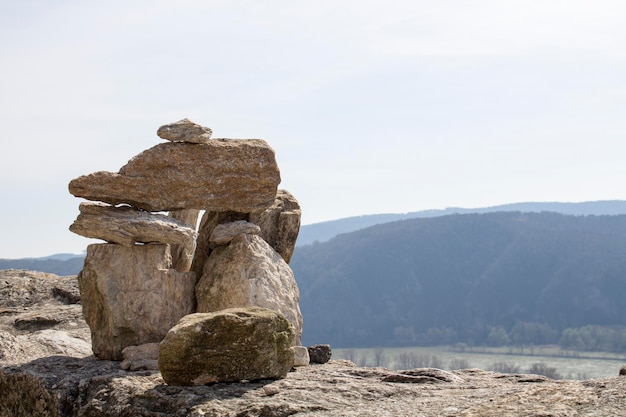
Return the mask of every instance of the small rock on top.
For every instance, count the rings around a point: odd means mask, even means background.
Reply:
[[[175,142],[206,143],[210,138],[212,134],[212,130],[210,128],[199,125],[186,118],[177,122],[161,126],[157,131],[157,134],[160,138]]]

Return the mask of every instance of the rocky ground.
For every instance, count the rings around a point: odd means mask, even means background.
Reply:
[[[626,416],[626,377],[581,381],[556,381],[537,375],[501,374],[479,370],[469,370],[449,372],[433,369],[394,371],[382,368],[360,368],[348,361],[332,361],[327,364],[298,368],[283,379],[189,387],[167,386],[157,371],[123,371],[117,362],[99,360],[90,355],[89,332],[81,315],[76,278],[24,271],[0,271],[0,416],[267,416],[580,416]]]

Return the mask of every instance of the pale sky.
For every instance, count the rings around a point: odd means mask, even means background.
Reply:
[[[577,201],[626,199],[626,2],[619,0],[482,0],[236,1],[195,0],[169,1],[0,1],[0,122],[3,146],[0,181],[0,258],[43,256],[61,252],[79,253],[92,241],[69,232],[81,201],[67,193],[67,183],[77,176],[101,170],[115,171],[141,151],[164,141],[155,136],[158,126],[187,117],[214,130],[214,137],[263,138],[275,149],[284,187],[295,195],[303,209],[303,225],[355,215],[457,207],[481,207],[525,201]]]

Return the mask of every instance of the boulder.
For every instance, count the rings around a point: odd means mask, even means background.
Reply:
[[[84,316],[91,330],[93,353],[101,359],[122,360],[122,349],[129,346],[161,341],[170,328],[174,326],[181,317],[192,312],[194,307],[194,285],[196,281],[194,272],[180,273],[171,268],[171,260],[169,245],[160,244],[125,246],[113,244],[93,244],[88,246],[84,267],[78,277]]]
[[[278,311],[284,315],[295,328],[295,345],[300,345],[302,330],[302,317],[299,306],[299,290],[291,268],[270,245],[257,235],[239,234],[226,246],[217,247],[211,254],[205,265],[202,276],[196,286],[197,312],[211,312],[234,307],[247,307],[256,306]]]
[[[199,125],[186,118],[185,118],[177,122],[161,126],[157,131],[157,134],[160,138],[175,142],[179,141],[193,143],[205,143],[209,141],[213,131],[210,128]]]
[[[216,212],[208,211],[204,214],[198,230],[198,237],[196,241],[196,249],[191,270],[195,271],[197,276],[201,276],[204,265],[211,252],[210,238],[216,225],[242,220],[250,221],[261,228],[259,235],[275,249],[288,264],[293,253],[300,226],[300,208],[296,199],[287,190],[279,190],[274,201],[270,207],[262,211],[250,213],[244,213],[233,211]]]
[[[116,243],[129,246],[138,243],[158,243],[179,244],[185,247],[193,247],[196,236],[195,230],[183,223],[169,216],[142,211],[128,206],[116,207],[101,203],[84,202],[79,205],[80,214],[70,227],[71,231],[85,237],[101,239],[111,243]]]
[[[227,245],[236,236],[240,234],[254,234],[258,235],[260,231],[260,227],[254,224],[244,220],[241,220],[233,222],[220,224],[216,226],[211,234],[209,241],[211,249],[218,246]]]
[[[180,272],[186,272],[190,270],[192,264],[195,248],[195,240],[189,244],[174,244],[170,245],[173,267]],[[199,214],[199,210],[195,209],[189,209],[187,210],[178,210],[169,212],[169,216],[185,224],[195,231],[197,227],[197,222]]]
[[[268,208],[263,211],[251,213],[248,220],[261,228],[260,236],[274,248],[283,258],[288,264],[294,251],[297,238],[299,233],[301,221],[301,209],[299,203],[292,194],[285,190],[278,190],[274,203]]]
[[[278,312],[266,309],[253,307],[245,308],[229,309],[212,313],[196,313],[183,317],[178,324],[169,331],[160,345],[158,364],[163,378],[169,385],[202,385],[218,382],[233,382],[283,378],[293,366],[294,355],[291,349],[294,337],[294,330],[288,321]]]
[[[323,364],[328,362],[331,358],[332,355],[331,346],[327,344],[317,344],[308,347],[308,351],[311,363]]]
[[[273,150],[265,141],[258,139],[239,140],[235,139],[215,139],[203,144],[193,144],[181,142],[163,143],[146,150],[133,158],[117,173],[101,171],[79,177],[69,183],[69,192],[77,197],[114,204],[127,204],[148,211],[169,211],[187,209],[248,212],[265,209],[273,203],[281,179]]]
[[[196,240],[196,248],[194,254],[191,270],[195,272],[197,277],[200,277],[207,259],[212,251],[210,244],[210,236],[217,225],[243,220],[248,220],[250,214],[231,211],[215,212],[217,211],[206,211],[201,220],[198,230],[198,236]]]

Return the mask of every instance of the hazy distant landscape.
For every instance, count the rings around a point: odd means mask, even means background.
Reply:
[[[291,262],[301,293],[301,307],[305,322],[303,344],[328,343],[344,352],[360,348],[378,348],[401,349],[413,346],[463,346],[468,349],[510,347],[508,354],[519,353],[526,355],[544,345],[558,346],[561,351],[591,352],[596,351],[614,352],[619,357],[626,349],[626,306],[622,301],[626,291],[626,208],[624,200],[581,203],[524,203],[480,209],[449,209],[410,213],[363,216],[304,226],[299,237],[310,244],[299,243]],[[50,257],[13,260],[0,259],[0,269],[31,269],[63,275],[76,275],[82,267],[83,255],[59,254]],[[369,354],[356,359],[372,365]]]
[[[298,248],[291,263],[301,288],[301,307],[307,322],[305,337],[307,342],[316,343],[325,340],[339,347],[442,345],[465,343],[469,345],[524,345],[561,344],[566,348],[622,351],[626,349],[626,307],[622,301],[626,288],[626,216],[569,216],[552,213],[499,212],[482,214],[467,214],[398,221],[340,235],[330,241]]]
[[[505,211],[536,212],[551,212],[569,215],[613,215],[626,214],[626,201],[615,200],[613,201],[598,201],[574,203],[546,202],[541,203],[533,202],[516,203],[480,208],[468,208],[452,207],[444,209],[419,211],[407,213],[391,213],[366,215],[339,219],[302,226],[298,238],[297,245],[302,246],[318,242],[326,242],[338,234],[351,232],[379,224],[415,218],[427,218],[453,214],[486,213]]]
[[[431,346],[429,347],[380,348],[354,348],[334,349],[333,356],[338,359],[348,359],[361,366],[381,366],[393,369],[409,369],[419,367],[433,367],[447,370],[468,369],[475,368],[504,373],[533,373],[545,375],[555,379],[578,379],[578,380],[616,376],[618,370],[626,361],[626,355],[601,352],[585,352],[561,351],[557,346],[539,346],[525,350],[526,354],[520,354],[519,350],[512,347],[500,348],[488,348],[484,347],[460,350],[449,346]]]

